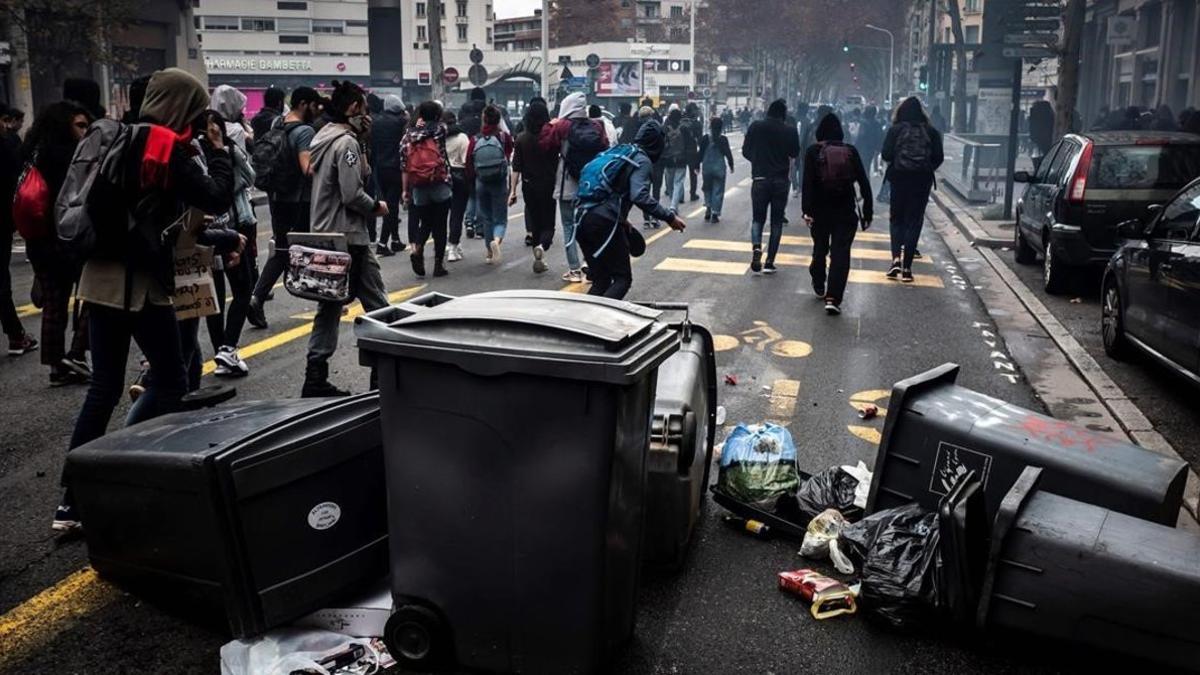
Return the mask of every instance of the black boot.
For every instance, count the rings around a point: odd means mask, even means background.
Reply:
[[[328,381],[329,366],[327,362],[308,362],[306,369],[305,380],[302,390],[301,398],[314,398],[348,396],[350,392],[339,389]]]
[[[444,277],[448,275],[448,271],[445,267],[443,258],[437,258],[435,262],[433,274],[434,277]]]

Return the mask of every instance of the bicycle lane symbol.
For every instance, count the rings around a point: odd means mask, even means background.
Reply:
[[[813,349],[811,344],[803,341],[784,339],[784,335],[763,321],[754,321],[754,328],[742,332],[735,336],[731,335],[714,335],[714,349],[719,352],[728,351],[743,345],[749,346],[761,353],[769,353],[780,358],[804,358],[812,354]]]

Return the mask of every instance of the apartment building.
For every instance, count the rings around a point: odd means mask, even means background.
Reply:
[[[543,22],[542,10],[535,10],[534,16],[516,17],[496,20],[494,28],[494,47],[497,51],[510,52],[536,52],[541,50],[542,44],[541,34]]]

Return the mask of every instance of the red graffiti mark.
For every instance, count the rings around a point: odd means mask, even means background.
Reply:
[[[1102,435],[1066,422],[1038,416],[1028,416],[1021,424],[1021,429],[1030,436],[1048,443],[1070,449],[1081,448],[1093,454],[1100,446],[1108,445],[1111,441],[1106,437]]]

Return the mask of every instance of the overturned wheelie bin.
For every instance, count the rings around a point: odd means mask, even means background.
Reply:
[[[1187,463],[1139,447],[1118,438],[1032,412],[955,384],[959,369],[956,364],[947,364],[895,384],[876,460],[867,507],[868,513],[916,502],[932,511],[966,471],[974,471],[981,483],[989,517],[995,515],[1005,495],[1028,465],[1043,468],[1041,486],[1046,491],[1172,527],[1178,518],[1187,472]]]
[[[613,651],[632,635],[647,486],[647,451],[658,367],[680,348],[680,337],[658,310],[600,298],[542,291],[505,291],[458,297],[431,294],[357,318],[355,327],[362,363],[377,367],[381,393],[394,609],[384,637],[392,655],[410,670],[460,669],[528,673],[590,673],[601,669]]]

